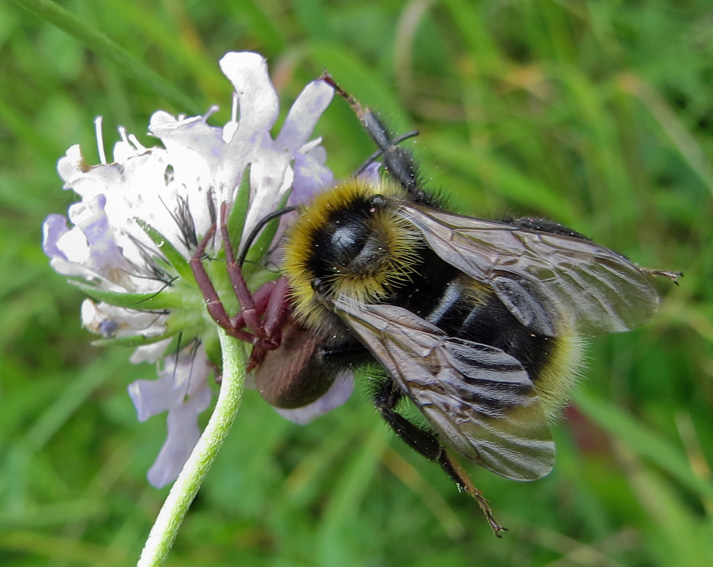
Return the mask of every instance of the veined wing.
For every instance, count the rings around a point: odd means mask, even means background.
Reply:
[[[527,230],[508,224],[467,217],[436,210],[404,205],[401,213],[421,232],[429,247],[445,261],[477,280],[490,285],[503,303],[523,325],[538,333],[548,336],[621,332],[633,329],[649,321],[658,309],[659,296],[651,281],[651,277],[627,259],[613,251],[590,241],[566,235]]]
[[[463,455],[497,474],[517,480],[534,480],[548,474],[553,467],[555,448],[541,402],[527,373],[516,359],[496,348],[448,336],[438,328],[405,309],[389,305],[359,304],[338,297],[331,306],[389,373],[395,381],[419,408],[444,441]]]

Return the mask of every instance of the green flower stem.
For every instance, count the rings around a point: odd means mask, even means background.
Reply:
[[[244,388],[245,372],[245,352],[240,342],[226,335],[222,329],[218,329],[223,359],[223,372],[219,395],[214,411],[201,437],[171,490],[152,528],[136,567],[156,567],[162,565],[166,559],[176,537],[181,524],[188,510],[230,430],[240,405]]]
[[[200,113],[200,107],[175,86],[148,67],[142,62],[106,36],[98,32],[95,27],[83,22],[75,16],[57,4],[49,0],[14,0],[14,2],[29,12],[42,19],[51,23],[77,39],[89,49],[117,65],[128,76],[140,83],[150,85],[159,96],[169,101],[177,108],[183,112]]]

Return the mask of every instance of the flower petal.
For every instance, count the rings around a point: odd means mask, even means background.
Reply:
[[[207,363],[205,353],[202,346],[195,350],[189,349],[182,351],[176,365],[176,355],[167,357],[157,380],[137,380],[128,386],[129,394],[135,406],[140,421],[144,421],[156,414],[175,409],[185,404],[186,397],[192,399],[196,396],[211,395],[207,380],[210,374],[210,368]]]
[[[206,387],[200,391],[187,402],[179,405],[169,410],[167,421],[168,436],[154,463],[148,472],[147,477],[150,483],[155,487],[160,488],[176,479],[189,457],[200,437],[200,430],[197,420],[198,415],[210,405],[211,395],[210,389]]]
[[[359,176],[359,178],[372,184],[378,184],[380,181],[380,174],[381,162],[371,162]]]
[[[108,338],[136,336],[151,338],[162,335],[166,329],[165,323],[166,315],[139,311],[115,306],[102,302],[98,304],[89,299],[85,299],[82,304],[81,313],[82,325],[92,332]]]
[[[221,69],[234,86],[240,110],[240,117],[238,129],[235,136],[240,138],[244,143],[259,143],[259,138],[263,132],[269,131],[275,123],[278,115],[279,105],[277,94],[271,84],[266,59],[257,53],[247,52],[229,52],[224,55],[220,62]]]
[[[310,202],[316,194],[333,185],[334,180],[334,176],[330,169],[321,164],[319,161],[310,155],[297,154],[295,157],[294,174],[294,179],[288,205],[297,205]]]
[[[66,255],[61,251],[57,245],[60,238],[69,231],[66,218],[64,216],[56,214],[49,214],[46,218],[43,224],[43,250],[48,257],[52,259],[56,257],[62,260],[67,260]]]
[[[135,349],[129,359],[132,364],[138,364],[144,362],[156,363],[162,357],[165,350],[171,342],[171,338],[164,339],[165,340],[138,347]]]
[[[147,380],[141,379],[131,383],[128,387],[128,392],[137,411],[138,420],[142,422],[157,414],[165,412],[174,407],[180,406],[185,396],[185,387],[177,384],[173,376],[166,375],[156,380]]]
[[[317,80],[308,84],[295,101],[286,118],[280,133],[275,140],[278,147],[284,147],[289,153],[293,153],[300,149],[309,139],[319,118],[329,105],[334,95],[334,89],[322,80]]]

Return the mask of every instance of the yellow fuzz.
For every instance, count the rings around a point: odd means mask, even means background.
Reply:
[[[543,354],[546,361],[535,375],[531,375],[532,379],[548,420],[555,421],[559,416],[561,408],[568,403],[572,390],[580,378],[583,365],[586,340],[575,336],[561,336],[547,339],[548,350]],[[483,304],[493,292],[487,285],[464,276],[466,283],[462,288],[468,295],[469,300],[474,304]],[[517,411],[523,411],[522,407]]]
[[[383,180],[376,185],[361,179],[353,179],[342,183],[330,190],[320,194],[302,210],[299,218],[288,236],[283,265],[283,271],[290,284],[294,309],[301,322],[314,329],[327,328],[334,316],[319,300],[312,287],[312,281],[319,277],[325,284],[331,297],[341,296],[360,303],[368,303],[378,301],[388,296],[393,289],[410,281],[415,262],[419,259],[418,249],[423,245],[416,230],[397,213],[404,196],[403,190],[393,183]],[[315,234],[324,229],[334,211],[346,211],[373,195],[382,195],[389,201],[366,220],[369,230],[379,241],[379,254],[371,264],[358,271],[349,270],[346,266],[331,265],[327,273],[315,273],[308,264],[311,255],[320,254],[314,247]]]
[[[535,383],[536,389],[541,399],[548,419],[553,421],[559,418],[560,409],[568,402],[572,390],[580,378],[585,354],[585,341],[579,337],[567,336],[550,339],[551,349],[545,365],[538,374]]]

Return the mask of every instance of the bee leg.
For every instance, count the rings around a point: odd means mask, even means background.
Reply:
[[[409,421],[395,410],[397,405],[403,396],[403,392],[396,385],[391,378],[386,378],[379,383],[373,394],[374,402],[382,417],[395,433],[408,445],[428,460],[437,462],[459,489],[466,492],[477,501],[495,535],[501,538],[501,532],[507,530],[495,520],[491,507],[481,491],[476,488],[465,471],[448,453],[434,434]]]
[[[437,461],[443,449],[434,435],[412,423],[396,411],[395,407],[403,397],[403,393],[389,377],[379,383],[373,395],[376,408],[389,426],[406,444],[429,460]]]
[[[591,241],[588,237],[574,230],[553,221],[547,219],[527,217],[516,219],[503,219],[503,221],[525,229],[569,236],[584,240]],[[641,271],[653,277],[663,277],[672,281],[675,285],[679,285],[678,279],[683,276],[683,272],[654,269],[639,267]]]
[[[677,271],[672,271],[653,269],[645,268],[641,268],[642,271],[653,277],[657,276],[666,278],[672,281],[675,285],[679,286],[678,278],[683,277],[683,272]]]
[[[496,520],[488,501],[480,490],[475,487],[467,473],[455,459],[443,448],[437,461],[452,480],[453,480],[460,490],[463,490],[476,500],[478,504],[485,516],[492,530],[497,537],[502,537],[500,532],[507,531],[506,527],[500,525]]]
[[[356,99],[335,82],[331,75],[325,72],[321,79],[334,88],[335,92],[346,100],[357,116],[364,128],[375,143],[379,149],[357,170],[357,175],[377,159],[383,155],[385,168],[394,179],[408,192],[412,199],[418,203],[427,204],[432,200],[429,195],[420,188],[420,177],[415,160],[411,152],[398,145],[405,140],[417,135],[418,131],[413,131],[401,136],[394,136],[374,111],[367,107],[363,107]]]
[[[541,232],[545,232],[555,234],[569,236],[580,239],[590,241],[588,237],[570,228],[550,220],[536,217],[525,217],[516,219],[503,219],[503,221],[523,229]]]

